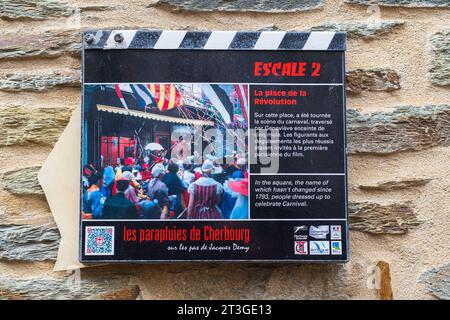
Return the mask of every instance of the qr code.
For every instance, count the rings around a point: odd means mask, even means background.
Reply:
[[[114,226],[96,226],[94,227],[86,227],[85,232],[85,255],[114,255]]]

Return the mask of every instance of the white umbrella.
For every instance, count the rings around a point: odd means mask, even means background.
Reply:
[[[161,144],[156,143],[150,143],[145,146],[145,150],[156,151],[160,151],[165,149],[160,145]]]
[[[178,140],[179,136],[180,136],[184,137],[189,135],[193,135],[193,129],[190,128],[185,126],[181,126],[174,128],[174,130],[172,132],[172,137],[176,137]]]

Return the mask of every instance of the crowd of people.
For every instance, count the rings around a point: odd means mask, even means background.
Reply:
[[[137,163],[134,158],[118,159],[117,164],[99,168],[92,165],[83,166],[83,186],[82,215],[83,219],[248,219],[248,184],[247,161],[243,158],[233,157],[233,164],[218,165],[213,159],[207,159],[198,164],[191,160],[179,161],[168,160],[162,156],[154,159],[151,164],[147,162]]]

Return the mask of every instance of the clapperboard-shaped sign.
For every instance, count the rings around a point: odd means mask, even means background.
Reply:
[[[345,34],[332,32],[241,32],[223,31],[203,32],[136,30],[92,30],[83,34],[83,90],[80,201],[80,261],[86,262],[247,261],[348,262],[347,177],[345,123],[344,55],[346,42]]]

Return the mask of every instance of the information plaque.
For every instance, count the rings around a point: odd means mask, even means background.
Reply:
[[[224,31],[202,32],[138,30],[91,30],[83,33],[83,78],[80,215],[80,259],[83,263],[94,262],[260,261],[275,262],[345,262],[349,260],[345,107],[345,33],[329,32],[246,32]]]

